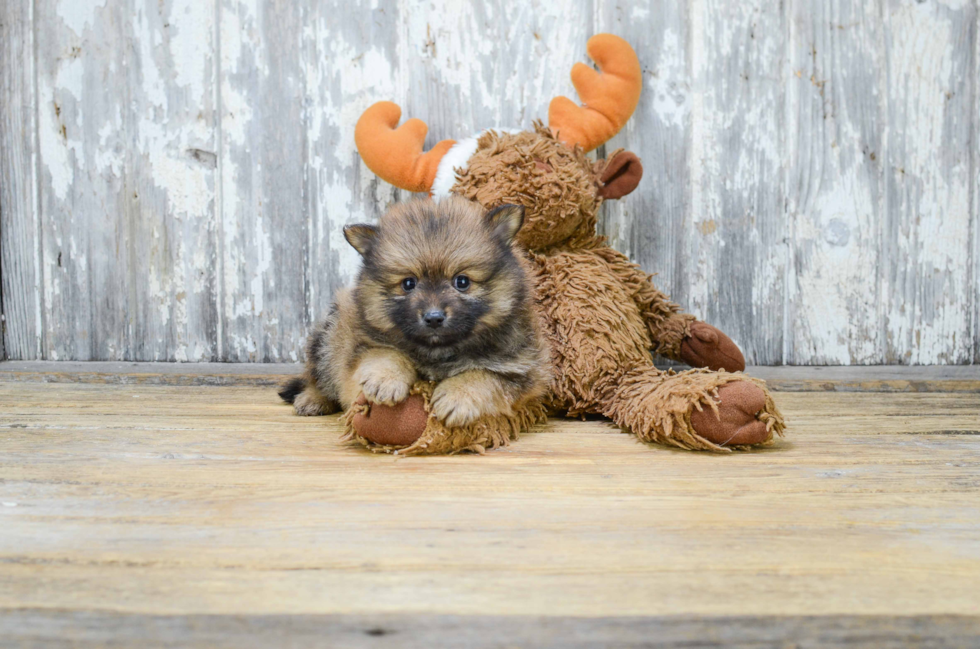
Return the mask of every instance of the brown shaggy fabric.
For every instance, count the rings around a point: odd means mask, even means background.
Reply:
[[[615,249],[602,245],[594,249],[595,254],[605,261],[609,269],[628,289],[633,300],[639,309],[651,338],[651,349],[654,353],[678,360],[682,342],[690,333],[690,327],[697,321],[693,315],[683,313],[679,307],[653,285],[652,276]]]
[[[353,405],[344,415],[345,431],[342,440],[359,442],[371,451],[404,455],[423,455],[454,454],[464,452],[476,452],[482,454],[487,450],[505,446],[512,440],[518,440],[519,434],[547,421],[546,407],[536,399],[514,408],[514,412],[511,416],[501,415],[482,418],[465,427],[448,428],[432,416],[428,417],[426,426],[420,437],[410,444],[386,444],[373,442],[358,435],[354,427],[354,420],[367,414],[373,406],[367,404]],[[421,381],[413,386],[411,393],[423,399],[426,413],[430,410],[429,401],[436,383]]]
[[[538,283],[539,301],[547,323],[555,370],[555,380],[549,405],[572,416],[590,413],[603,414],[644,440],[660,442],[685,448],[717,451],[726,450],[711,433],[717,426],[711,422],[701,429],[709,435],[701,435],[691,421],[692,412],[708,407],[718,411],[718,387],[738,381],[750,381],[762,387],[763,383],[740,374],[696,370],[677,374],[659,371],[653,364],[650,350],[655,347],[636,296],[638,284],[627,284],[613,269],[620,260],[607,250],[601,255],[592,250],[569,251],[558,254],[532,256],[539,266]],[[783,419],[767,394],[763,414],[766,418],[766,441],[783,430]],[[677,345],[684,329],[676,329],[671,337]],[[665,317],[667,323],[678,323]]]
[[[537,121],[534,130],[512,134],[488,132],[479,139],[477,152],[471,157],[467,169],[460,171],[452,191],[489,207],[505,203],[522,204],[525,208],[525,223],[518,235],[519,243],[533,253],[545,255],[571,250],[586,250],[606,261],[609,270],[628,286],[633,297],[640,305],[644,320],[654,342],[652,349],[655,353],[679,359],[681,341],[688,333],[688,328],[695,320],[694,316],[685,314],[651,283],[651,276],[619,252],[606,245],[605,238],[596,235],[597,213],[603,199],[598,194],[600,181],[610,161],[633,155],[616,149],[607,159],[591,161],[579,147],[571,149],[555,139],[550,130]]]
[[[678,374],[660,371],[653,365],[651,351],[677,359],[696,324],[694,316],[684,313],[651,284],[651,276],[609,246],[594,232],[604,179],[614,182],[628,171],[629,155],[615,150],[607,160],[590,161],[579,147],[570,148],[557,141],[548,129],[536,122],[534,130],[513,134],[488,133],[482,136],[467,168],[459,171],[452,191],[490,207],[509,202],[525,206],[525,225],[518,236],[536,270],[538,301],[551,347],[555,377],[547,405],[570,415],[603,414],[644,440],[690,449],[721,451],[747,447],[740,440],[766,443],[784,430],[784,422],[762,382],[740,374],[699,369]],[[610,195],[627,193],[636,178],[626,178]],[[744,411],[761,404],[755,412]],[[713,417],[698,415],[707,410]]]
[[[513,134],[489,132],[480,137],[476,153],[470,158],[467,168],[459,172],[452,192],[491,207],[506,203],[523,205],[525,209],[525,222],[516,239],[525,247],[535,250],[545,249],[556,243],[573,246],[586,245],[595,239],[596,217],[601,198],[597,195],[596,174],[590,161],[580,147],[571,149],[555,139],[549,130],[537,121],[533,130]]]

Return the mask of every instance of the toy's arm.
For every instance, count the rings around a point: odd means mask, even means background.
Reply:
[[[650,332],[654,345],[653,352],[672,359],[681,360],[681,344],[684,338],[690,335],[690,327],[697,320],[693,315],[682,312],[678,305],[670,301],[668,297],[653,286],[650,275],[618,251],[608,247],[601,247],[597,251],[620,280],[628,286]]]
[[[611,269],[631,291],[651,334],[654,345],[652,352],[689,364],[693,367],[703,367],[713,370],[725,369],[731,372],[743,371],[745,367],[744,356],[735,343],[721,331],[709,324],[699,321],[692,315],[685,313],[665,295],[655,288],[651,282],[651,276],[619,252],[607,247],[596,250]]]

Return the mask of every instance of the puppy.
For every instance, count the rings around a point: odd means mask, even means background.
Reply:
[[[513,242],[523,223],[523,207],[504,205],[487,212],[477,203],[451,196],[439,202],[420,200],[392,206],[381,218],[378,226],[352,225],[344,229],[346,239],[362,256],[363,264],[355,286],[340,293],[327,317],[315,327],[308,340],[306,374],[285,384],[278,394],[301,415],[323,415],[345,409],[362,394],[372,403],[393,405],[407,399],[412,384],[419,379],[438,382],[431,399],[432,414],[449,427],[464,426],[483,416],[512,412],[514,406],[543,395],[549,384],[551,362],[532,307],[533,289],[523,257]]]

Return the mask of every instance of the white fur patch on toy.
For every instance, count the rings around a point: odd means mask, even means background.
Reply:
[[[521,129],[505,128],[494,128],[485,130],[475,136],[457,141],[447,152],[439,162],[436,175],[430,190],[431,196],[436,199],[448,196],[456,180],[456,169],[467,167],[470,157],[476,152],[478,139],[484,134],[489,131],[515,134],[521,132]]]

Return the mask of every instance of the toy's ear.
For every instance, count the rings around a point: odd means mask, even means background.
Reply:
[[[370,249],[378,235],[378,229],[374,226],[366,224],[356,224],[344,226],[344,234],[347,241],[361,256],[365,256]]]
[[[485,217],[488,224],[496,235],[506,243],[510,243],[514,238],[522,226],[524,221],[524,207],[519,205],[505,204],[490,210]]]
[[[636,188],[640,181],[643,172],[641,163],[638,157],[630,152],[625,151],[617,154],[608,161],[599,178],[600,182],[599,195],[606,199],[617,199],[629,194]]]

